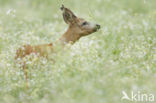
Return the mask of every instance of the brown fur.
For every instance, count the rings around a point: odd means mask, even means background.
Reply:
[[[62,37],[54,44],[58,44],[63,46],[68,43],[74,43],[82,37],[90,34],[97,31],[99,28],[100,30],[100,25],[96,24],[97,25],[93,25],[90,23],[81,18],[76,17],[73,12],[69,9],[64,7],[63,5],[61,8],[61,9],[63,12],[63,16],[64,20],[69,26],[68,30],[62,35]],[[53,52],[53,47],[52,43],[50,44],[44,44],[32,46],[30,45],[25,45],[17,50],[15,58],[16,59],[20,58],[22,62],[22,60],[23,58],[33,53],[38,55],[41,56],[48,58],[49,54],[53,53],[54,51]],[[26,81],[26,87],[28,87],[28,74],[26,65],[26,61],[23,61],[22,66],[24,70]]]
[[[20,58],[24,58],[24,57],[33,53],[35,54],[39,54],[41,56],[48,56],[48,53],[53,51],[52,44],[43,44],[41,45],[32,46],[30,45],[25,45],[17,50],[15,59]]]

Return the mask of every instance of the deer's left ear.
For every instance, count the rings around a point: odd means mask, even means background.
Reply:
[[[62,5],[61,10],[63,11],[63,15],[64,21],[68,24],[70,24],[76,21],[76,17],[77,18],[74,14],[70,9],[64,7],[64,5]]]

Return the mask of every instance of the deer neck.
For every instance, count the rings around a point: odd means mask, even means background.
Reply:
[[[59,43],[63,45],[71,43],[73,44],[80,39],[80,38],[79,34],[75,33],[77,31],[71,27],[68,28],[68,29],[61,37],[58,41],[59,41]]]
[[[57,51],[58,51],[62,50],[65,46],[65,45],[69,44],[73,44],[78,40],[80,39],[80,36],[74,32],[76,31],[70,27],[69,27],[65,33],[55,42],[53,46],[56,50]]]

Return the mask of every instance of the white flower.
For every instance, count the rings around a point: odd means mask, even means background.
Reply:
[[[9,9],[6,13],[8,15],[10,15],[15,16],[16,10],[13,9]]]

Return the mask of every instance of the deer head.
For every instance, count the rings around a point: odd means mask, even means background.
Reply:
[[[100,29],[100,25],[98,24],[94,24],[89,22],[82,18],[77,17],[71,10],[65,7],[64,6],[63,4],[61,8],[61,9],[63,13],[63,18],[66,24],[67,23],[69,26],[67,32],[59,39],[65,43],[71,42],[73,43],[78,40],[82,37],[90,34],[95,32]]]

